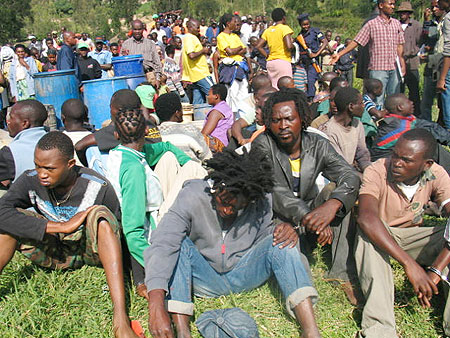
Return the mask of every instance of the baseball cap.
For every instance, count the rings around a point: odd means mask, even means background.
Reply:
[[[84,48],[89,49],[89,45],[87,43],[83,42],[79,42],[77,46],[78,49]]]
[[[136,87],[135,91],[141,100],[141,101],[145,108],[154,109],[154,107],[153,100],[156,93],[156,91],[152,85],[141,85]]]
[[[95,39],[95,43],[99,42],[104,43],[104,42],[102,38],[103,37],[96,37]]]

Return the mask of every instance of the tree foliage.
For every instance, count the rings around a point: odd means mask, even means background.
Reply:
[[[31,7],[30,0],[0,0],[0,43],[5,43],[11,40],[14,40],[20,38],[21,28],[24,26],[25,18],[29,16],[31,11]]]

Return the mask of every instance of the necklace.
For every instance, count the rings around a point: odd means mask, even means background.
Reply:
[[[62,204],[66,202],[70,197],[72,192],[75,185],[75,183],[70,190],[67,195],[67,197],[60,201],[58,201],[58,199],[56,197],[53,189],[50,190],[52,197],[55,201],[57,206],[59,207]]]

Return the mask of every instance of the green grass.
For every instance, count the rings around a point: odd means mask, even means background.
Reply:
[[[70,272],[45,270],[33,265],[18,253],[0,276],[0,338],[42,337],[49,338],[90,337],[95,338],[112,337],[111,324],[111,304],[103,270],[99,268],[87,267]],[[205,311],[220,308],[239,307],[246,311],[256,320],[261,337],[299,337],[299,326],[285,313],[283,301],[275,281],[272,280],[251,292],[213,299],[195,299],[195,317]],[[315,308],[319,327],[323,337],[343,338],[354,337],[360,323],[361,311],[351,306],[340,289],[324,281],[323,277],[327,269],[326,262],[326,255],[322,249],[316,249],[311,260],[314,280],[321,298]],[[442,315],[444,302],[441,296],[434,297],[432,310],[420,308],[408,282],[405,278],[401,266],[393,263],[396,288],[396,303],[395,310],[399,333],[404,338],[442,337]],[[130,317],[140,321],[149,337],[147,325],[148,315],[145,301],[135,295],[133,288],[127,291]],[[431,224],[444,224],[444,220],[434,219],[426,220]],[[200,337],[193,324],[193,337]]]

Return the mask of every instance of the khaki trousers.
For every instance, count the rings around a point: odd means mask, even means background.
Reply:
[[[374,246],[359,228],[356,236],[355,254],[356,266],[362,291],[366,299],[366,303],[363,310],[361,326],[362,327],[361,336],[371,338],[392,338],[397,337],[394,312],[394,281],[390,263],[390,256]],[[399,228],[386,226],[387,229],[397,244],[421,265],[428,266],[432,264],[444,246],[444,226],[433,227],[421,227]],[[449,302],[447,302],[444,313],[444,328],[447,336],[450,332],[450,316]],[[445,269],[446,274],[449,269]]]

